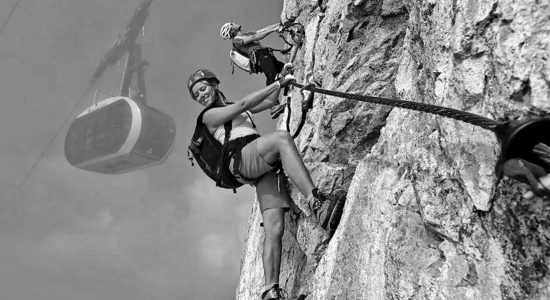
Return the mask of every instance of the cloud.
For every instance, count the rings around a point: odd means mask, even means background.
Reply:
[[[200,250],[200,259],[205,262],[206,268],[212,270],[219,270],[227,266],[227,265],[231,265],[230,260],[233,256],[230,250],[227,246],[227,242],[225,237],[221,234],[217,233],[210,233],[205,236],[201,238],[199,245]]]
[[[83,211],[73,203],[69,213],[59,214],[59,219],[68,214],[71,220],[51,227],[46,225],[52,222],[53,214],[48,214],[49,222],[44,219],[37,221],[27,221],[21,225],[28,227],[30,222],[43,227],[36,239],[26,235],[12,236],[13,240],[2,238],[2,244],[14,245],[11,252],[21,262],[27,266],[38,266],[48,273],[57,274],[58,285],[79,285],[89,281],[89,287],[94,282],[107,290],[106,277],[122,286],[137,284],[140,289],[154,290],[170,299],[185,290],[192,291],[205,288],[212,282],[233,289],[239,270],[239,259],[244,240],[248,212],[253,200],[253,189],[243,188],[236,194],[216,188],[208,178],[200,176],[189,186],[180,187],[181,194],[191,196],[179,199],[142,199],[120,206],[103,204],[96,207],[91,199]],[[190,270],[194,270],[194,279],[189,278]],[[0,261],[7,259],[5,255],[0,255]],[[47,187],[53,182],[42,182]],[[51,178],[55,182],[60,178]],[[188,205],[179,205],[183,201]]]

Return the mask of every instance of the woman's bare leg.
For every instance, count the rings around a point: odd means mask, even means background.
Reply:
[[[293,140],[289,133],[285,131],[278,131],[263,136],[257,139],[257,147],[260,154],[269,164],[274,163],[279,159],[281,159],[285,172],[304,196],[308,197],[315,187],[312,181],[310,174],[305,166]]]
[[[279,283],[280,268],[281,262],[282,238],[284,231],[284,217],[285,211],[281,208],[273,208],[265,210],[262,214],[265,234],[264,241],[262,261],[263,261],[265,284],[275,283]]]

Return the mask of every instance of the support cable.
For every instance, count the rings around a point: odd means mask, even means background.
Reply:
[[[17,0],[12,7],[12,8],[6,19],[0,28],[0,35],[1,35],[9,21],[20,1],[21,0]]]
[[[11,199],[15,196],[18,191],[21,190],[24,184],[36,167],[39,161],[43,158],[45,154],[61,131],[70,118],[84,99],[85,96],[93,85],[91,83],[82,95],[77,103],[73,107],[70,112],[61,125],[54,135],[49,141],[48,143],[34,162],[30,169],[26,171],[24,176],[22,180],[17,184],[13,192],[8,199],[13,202]],[[8,215],[9,208],[0,213],[0,220],[1,220]]]
[[[17,190],[23,186],[23,185],[37,165],[38,163],[43,157],[48,149],[49,149],[53,142],[61,132],[64,127],[76,110],[80,105],[84,99],[86,95],[92,86],[91,83],[82,95],[77,103],[73,107],[70,112],[65,119],[54,135],[49,141],[38,157],[34,162],[30,169],[26,172],[24,177],[21,181],[17,186]]]

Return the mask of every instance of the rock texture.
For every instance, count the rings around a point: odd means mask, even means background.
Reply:
[[[454,120],[419,112],[315,94],[314,106],[296,142],[317,185],[328,192],[340,188],[349,190],[344,216],[334,237],[329,241],[309,216],[304,197],[294,188],[291,194],[297,207],[287,216],[282,265],[281,284],[292,298],[305,299],[550,299],[550,213],[549,202],[542,199],[527,201],[520,196],[525,186],[511,179],[497,177],[495,170],[500,155],[500,145],[493,132]],[[297,80],[302,83],[314,83],[322,88],[440,105],[470,112],[497,120],[544,116],[550,108],[550,5],[548,0],[384,0],[327,0],[309,1],[285,0],[281,20],[295,19],[306,27],[305,39],[295,61]],[[257,292],[263,284],[261,216],[256,206],[251,213],[236,299],[257,299]],[[303,95],[296,89],[292,93],[293,112],[299,112]],[[296,128],[300,113],[292,113],[291,128]],[[281,129],[285,127],[285,116],[280,122]]]

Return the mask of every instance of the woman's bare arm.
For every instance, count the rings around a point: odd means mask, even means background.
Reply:
[[[279,104],[279,92],[281,91],[277,91],[270,94],[265,101],[263,101],[256,106],[248,110],[253,113],[257,113],[265,110],[272,107],[273,106]],[[286,63],[283,67],[279,75],[282,79],[283,78],[288,74],[292,72],[294,67],[292,63]]]
[[[217,127],[232,119],[247,110],[254,111],[256,107],[272,94],[277,94],[280,89],[280,83],[277,81],[272,84],[249,94],[244,97],[239,101],[235,103],[222,107],[213,108],[207,111],[203,116],[203,123],[208,127]],[[268,103],[262,110],[272,106],[272,103]],[[264,106],[258,106],[261,108]]]
[[[279,92],[279,88],[278,90],[271,93],[266,99],[255,106],[249,109],[250,112],[255,114],[263,111],[270,108],[275,105],[279,103],[279,98],[278,100]]]

